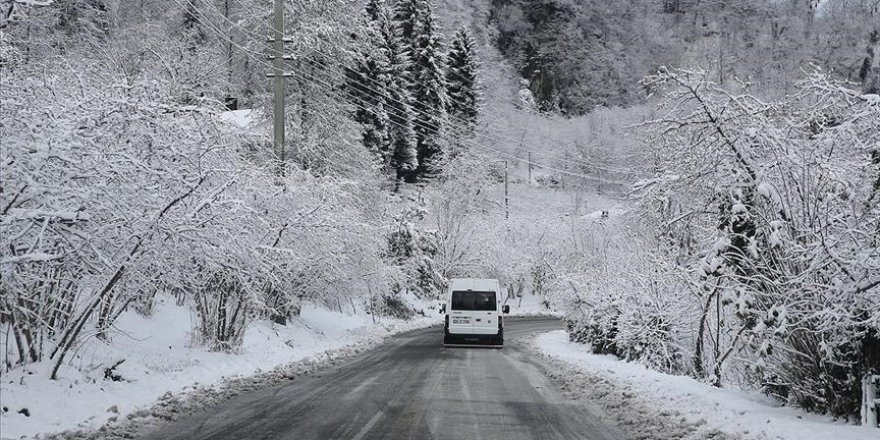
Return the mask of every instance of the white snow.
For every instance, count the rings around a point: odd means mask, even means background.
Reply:
[[[218,116],[218,121],[227,125],[231,128],[240,133],[249,136],[265,136],[271,133],[271,121],[261,111],[254,109],[241,109],[237,110],[227,111],[221,112]]]
[[[559,305],[554,303],[553,299],[530,293],[526,293],[521,297],[508,297],[504,304],[510,305],[510,316],[561,316],[561,312],[558,309]]]
[[[369,343],[395,332],[439,322],[439,318],[433,315],[407,322],[384,317],[375,325],[369,315],[349,315],[311,306],[304,307],[300,318],[286,326],[261,321],[250,324],[244,336],[243,351],[236,353],[213,352],[191,344],[192,315],[188,308],[168,303],[158,305],[152,317],[146,318],[134,312],[125,312],[118,320],[118,333],[109,344],[96,341],[79,350],[73,366],[62,368],[59,380],[48,380],[49,365],[41,363],[10,371],[2,377],[2,406],[9,408],[0,418],[0,438],[16,438],[77,428],[96,428],[114,417],[121,418],[135,410],[149,407],[166,392],[178,393],[195,386],[213,384],[235,376],[245,376],[309,358],[320,359],[325,352],[352,345]],[[104,379],[104,369],[124,359],[115,370],[124,380],[117,382]],[[31,416],[18,414],[25,407]]]
[[[772,186],[770,185],[766,182],[762,182],[758,185],[757,190],[759,194],[766,198],[771,198],[771,197],[774,192]]]
[[[42,262],[60,259],[65,255],[63,254],[51,254],[43,252],[35,252],[31,253],[9,257],[0,258],[0,264],[6,264],[26,262]]]
[[[240,128],[249,128],[261,121],[259,113],[252,109],[241,109],[239,110],[233,110],[220,113],[218,119],[223,122],[227,123]]]
[[[761,394],[730,389],[721,389],[704,384],[686,376],[674,376],[651,370],[637,363],[624,362],[613,356],[591,354],[589,345],[570,342],[565,331],[553,331],[536,337],[536,345],[541,352],[591,376],[613,383],[617,389],[625,395],[631,393],[640,396],[639,402],[665,412],[675,410],[695,425],[705,425],[703,429],[713,429],[747,439],[765,440],[880,440],[880,429],[856,426],[833,421],[831,418],[780,406],[778,402]]]
[[[38,219],[52,217],[67,221],[88,220],[91,218],[89,214],[84,212],[70,210],[60,211],[51,211],[39,209],[10,209],[8,214],[10,218],[21,219]]]

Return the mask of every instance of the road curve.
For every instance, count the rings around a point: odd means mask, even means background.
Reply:
[[[479,348],[447,348],[442,346],[442,329],[437,327],[410,332],[391,338],[377,348],[355,358],[350,363],[264,390],[243,394],[192,416],[165,426],[149,434],[146,439],[279,440],[343,439],[350,440],[399,439],[504,439],[561,439],[617,440],[623,438],[619,431],[601,418],[586,404],[568,399],[544,374],[544,366],[524,346],[520,339],[541,332],[560,329],[559,320],[543,318],[510,318],[505,323],[505,346],[502,350]]]

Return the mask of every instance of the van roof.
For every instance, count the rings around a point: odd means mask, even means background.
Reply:
[[[497,279],[458,278],[449,280],[449,290],[463,290],[486,291],[497,291],[499,288],[499,283]]]

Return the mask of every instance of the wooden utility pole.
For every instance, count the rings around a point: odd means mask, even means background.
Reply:
[[[528,154],[528,184],[531,185],[532,181],[532,164],[531,151],[529,151]]]
[[[283,71],[284,63],[283,49],[284,41],[283,29],[284,23],[284,5],[283,0],[275,0],[273,35],[272,39],[273,47],[273,56],[274,102],[274,145],[276,156],[280,163],[281,172],[283,173],[285,157],[284,144],[285,132],[284,119],[285,76]]]
[[[227,75],[228,84],[227,86],[229,91],[231,92],[231,87],[233,80],[234,58],[233,53],[233,41],[235,37],[234,33],[230,32],[228,36],[228,40],[226,44],[227,58],[227,66],[228,70]],[[230,2],[233,0],[224,0],[224,17],[227,23],[232,23],[231,10]],[[233,93],[229,93],[230,99]],[[231,104],[227,100],[227,105]]]
[[[505,166],[504,175],[504,190],[505,212],[505,220],[509,219],[509,209],[508,186],[508,161],[504,161]]]

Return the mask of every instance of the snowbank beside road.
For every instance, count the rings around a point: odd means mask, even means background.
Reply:
[[[189,309],[165,303],[158,305],[153,316],[147,318],[128,311],[116,321],[119,332],[109,344],[94,340],[79,350],[73,365],[62,369],[59,381],[48,380],[47,364],[35,364],[8,372],[2,379],[2,406],[7,409],[0,417],[0,437],[7,439],[73,429],[93,429],[109,421],[122,420],[127,414],[149,407],[166,393],[176,394],[236,377],[252,375],[278,366],[312,358],[318,361],[325,359],[327,352],[349,346],[373,344],[390,334],[439,322],[438,318],[430,316],[410,321],[393,320],[382,317],[376,325],[368,315],[348,315],[314,307],[305,307],[300,317],[285,327],[261,321],[252,323],[247,329],[241,351],[236,353],[213,352],[191,344],[192,315]],[[105,378],[105,369],[123,360],[113,371],[120,381]]]
[[[613,412],[632,412],[630,407],[637,406],[643,412],[652,412],[638,417],[657,415],[679,421],[678,432],[668,438],[735,438],[762,440],[877,440],[880,436],[880,430],[834,422],[830,418],[781,406],[768,397],[759,394],[712,387],[685,376],[674,376],[648,369],[642,365],[622,361],[613,356],[591,354],[589,346],[570,342],[565,331],[554,331],[537,336],[535,343],[538,350],[549,357],[562,361],[563,365],[582,375],[574,380],[568,375],[565,388],[579,387],[586,396],[614,416]],[[615,391],[611,393],[606,385],[612,385]],[[658,434],[657,438],[667,438]]]

